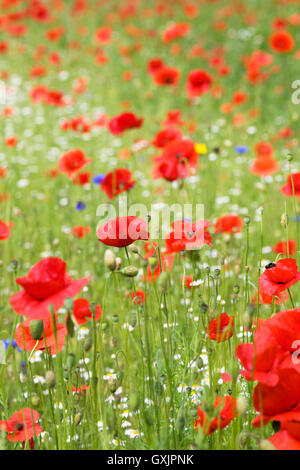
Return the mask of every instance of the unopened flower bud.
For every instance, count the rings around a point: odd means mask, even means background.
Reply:
[[[283,228],[286,228],[288,226],[289,220],[288,215],[287,213],[283,213],[281,217],[281,224]]]
[[[74,420],[75,426],[78,426],[80,423],[82,419],[82,413],[80,412],[78,412],[75,416]]]
[[[109,388],[112,393],[116,393],[115,392],[117,388],[117,382],[114,376],[110,376],[108,380],[108,382]]]
[[[116,257],[116,269],[117,271],[121,269],[122,263],[122,259],[120,257]]]
[[[129,250],[133,253],[135,254],[139,254],[139,250],[137,246],[133,244],[129,246]]]
[[[56,378],[55,374],[52,370],[48,370],[45,376],[46,382],[49,388],[51,388],[55,387],[56,383]]]
[[[43,331],[43,320],[32,320],[30,323],[30,333],[32,338],[37,341],[38,340],[41,338]]]
[[[237,411],[239,415],[241,415],[245,414],[248,408],[247,402],[243,396],[239,395],[237,398]]]
[[[31,401],[33,406],[35,407],[39,407],[39,406],[41,402],[40,397],[37,395],[32,395]]]
[[[138,275],[139,269],[134,266],[128,266],[124,268],[121,271],[122,274],[127,277],[136,277]]]
[[[104,254],[104,262],[105,266],[109,268],[112,272],[113,271],[116,269],[117,265],[116,261],[116,257],[113,251],[109,249],[107,249]]]
[[[92,338],[89,335],[85,340],[83,344],[83,348],[85,352],[87,352],[92,348],[93,342]]]

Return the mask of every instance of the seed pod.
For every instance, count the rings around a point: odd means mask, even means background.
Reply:
[[[109,249],[107,249],[104,254],[104,262],[105,266],[109,268],[112,272],[113,271],[115,270],[117,265],[116,261],[116,257],[113,251]]]
[[[55,374],[52,370],[48,370],[45,376],[46,382],[49,388],[51,388],[55,387],[56,383],[56,378]]]
[[[137,276],[137,275],[139,271],[135,266],[127,266],[121,270],[121,272],[124,276],[132,278]]]
[[[33,339],[37,341],[38,340],[41,338],[43,331],[43,320],[32,320],[30,323],[30,333]]]

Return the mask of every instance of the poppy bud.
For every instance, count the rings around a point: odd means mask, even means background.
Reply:
[[[245,216],[244,221],[245,225],[249,225],[251,220],[249,216]]]
[[[243,396],[239,395],[237,398],[237,411],[239,415],[241,415],[245,414],[248,408],[247,402]]]
[[[117,265],[116,261],[116,257],[113,251],[109,249],[107,249],[104,254],[104,262],[105,266],[109,268],[110,271],[114,271],[115,270]]]
[[[112,322],[114,323],[118,323],[119,321],[119,316],[116,314],[112,316]]]
[[[151,268],[155,268],[157,265],[158,261],[156,257],[155,256],[151,256],[149,259],[149,264]]]
[[[49,388],[51,388],[55,387],[56,383],[56,378],[55,374],[52,370],[48,370],[45,376],[46,382]]]
[[[204,365],[203,359],[200,357],[197,359],[197,367],[200,369],[202,369]]]
[[[261,450],[276,450],[273,444],[267,439],[262,439],[261,441],[260,439],[259,445]]]
[[[133,253],[135,254],[139,254],[139,250],[138,247],[133,244],[129,246],[129,250]]]
[[[116,257],[116,269],[117,271],[120,270],[120,269],[122,265],[122,259],[120,257]]]
[[[115,392],[117,388],[117,382],[115,378],[116,377],[110,376],[108,380],[108,382],[109,388],[112,393],[116,393]]]
[[[153,414],[151,409],[146,409],[144,413],[144,418],[147,425],[148,426],[150,427],[153,426],[154,421],[153,418]]]
[[[191,416],[195,418],[197,415],[197,408],[192,408],[191,411]]]
[[[43,321],[41,320],[32,320],[30,323],[30,333],[33,339],[37,341],[38,340],[41,338],[43,331]]]
[[[80,412],[78,412],[75,416],[74,420],[75,426],[78,426],[80,424],[82,417],[82,413]]]
[[[87,352],[91,349],[93,345],[93,341],[91,337],[87,337],[84,342],[83,344],[83,348],[85,352]]]
[[[293,161],[293,155],[289,154],[287,155],[287,159],[289,162]]]
[[[35,407],[39,407],[39,406],[41,402],[40,397],[37,395],[32,395],[31,401],[33,406]]]
[[[217,270],[216,268],[214,272],[215,276],[215,277],[219,277],[221,273],[220,269],[217,268]]]
[[[74,337],[75,330],[73,321],[70,315],[70,314],[67,315],[66,324],[68,334],[70,337]]]
[[[207,304],[205,304],[204,302],[199,305],[201,313],[205,314],[207,312],[208,308]]]
[[[166,292],[167,291],[168,283],[168,277],[167,273],[162,273],[159,278],[158,284],[162,291]]]
[[[27,375],[22,372],[21,372],[19,376],[20,382],[23,384],[27,382]]]
[[[127,277],[136,277],[139,271],[135,266],[128,266],[124,268],[121,271],[122,274]]]
[[[284,213],[283,213],[281,217],[281,224],[283,228],[287,228],[289,221],[288,214]]]

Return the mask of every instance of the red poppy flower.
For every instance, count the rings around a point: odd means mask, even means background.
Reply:
[[[190,29],[190,25],[186,23],[174,23],[169,26],[164,30],[163,35],[163,40],[166,44],[167,43],[175,39],[185,36],[189,33]]]
[[[87,235],[91,232],[91,228],[87,226],[76,226],[72,228],[72,233],[74,233],[78,238],[82,238]]]
[[[248,168],[250,172],[259,176],[264,177],[268,176],[279,170],[279,167],[275,159],[271,156],[270,157],[266,157],[262,158],[260,157],[256,158],[253,162]]]
[[[72,392],[75,393],[76,393],[81,396],[82,395],[85,393],[87,393],[90,387],[91,386],[84,385],[80,387],[72,387]]]
[[[102,181],[100,186],[101,190],[105,192],[108,198],[112,199],[119,194],[123,192],[127,191],[133,187],[136,181],[132,179],[132,173],[128,169],[124,168],[119,168],[109,173],[108,173]]]
[[[131,244],[137,240],[148,240],[149,238],[148,226],[147,222],[140,218],[135,216],[125,216],[119,217],[110,220],[103,225],[98,228],[97,231],[98,240],[108,246],[123,247],[127,246]]]
[[[97,41],[100,43],[109,43],[111,39],[112,31],[111,27],[107,26],[104,26],[96,30],[95,36]]]
[[[49,308],[52,304],[56,312],[64,304],[64,300],[68,297],[72,297],[79,293],[82,288],[89,283],[88,277],[77,280],[72,280],[70,276],[66,273],[66,263],[59,258],[50,257],[41,260],[32,267],[27,276],[16,279],[17,284],[23,287],[22,291],[15,294],[10,298],[10,303],[17,314],[26,316],[31,319],[41,319],[49,317]]]
[[[15,147],[18,141],[18,137],[14,136],[10,137],[5,139],[5,145],[8,147]]]
[[[150,75],[154,74],[165,65],[162,59],[158,58],[153,58],[149,60],[147,66],[147,70]]]
[[[219,429],[223,429],[238,415],[237,410],[237,406],[236,399],[228,395],[224,397],[216,397],[214,402],[213,409],[218,412],[217,417],[210,419],[206,412],[203,409],[203,405],[199,405],[197,413],[198,416],[193,427],[198,428],[199,425],[202,428],[203,434],[208,435]]]
[[[140,290],[139,290],[135,292],[134,291],[131,293],[131,297],[133,301],[134,304],[138,303],[140,305],[144,303],[145,299],[145,295],[144,291]]]
[[[300,438],[298,439],[289,434],[288,431],[283,429],[273,435],[269,438],[269,440],[274,446],[276,450],[300,450]]]
[[[43,320],[43,332],[38,342],[32,338],[30,330],[31,318],[25,321],[18,325],[15,332],[15,340],[20,349],[28,351],[37,350],[45,351],[47,349],[49,350],[51,355],[54,355],[61,351],[65,343],[65,338],[67,334],[67,330],[65,325],[57,322],[57,315],[55,315],[55,320],[56,324],[54,328],[53,317],[49,317]]]
[[[58,164],[59,171],[62,173],[66,173],[68,177],[71,177],[85,166],[93,160],[91,159],[87,159],[83,151],[79,149],[75,149],[67,152],[60,157]]]
[[[276,264],[272,263],[266,267],[266,269],[263,274],[259,278],[259,282],[260,290],[265,293],[272,296],[277,295],[289,288],[300,280],[300,272],[298,272],[298,268],[295,260],[290,258],[279,260]]]
[[[144,272],[142,280],[145,282],[152,283],[160,276],[162,272],[166,272],[170,271],[173,265],[174,258],[174,254],[168,254],[165,252],[160,252],[160,259],[157,250],[158,244],[154,242],[146,242],[144,246],[145,250],[145,254],[144,259],[149,261],[149,258],[154,258],[156,262],[150,265],[150,262],[147,266],[147,268]]]
[[[194,97],[199,96],[209,91],[213,80],[211,76],[205,71],[200,69],[196,69],[189,73],[187,80],[186,88],[189,98],[193,98]]]
[[[232,316],[228,317],[227,313],[223,313],[216,318],[211,320],[207,329],[207,334],[210,339],[215,341],[219,343],[227,340],[232,337],[233,331],[234,317]]]
[[[75,174],[72,180],[74,184],[83,186],[84,185],[90,182],[91,176],[91,172],[81,172],[76,174]]]
[[[154,146],[158,148],[162,148],[166,146],[169,143],[174,140],[182,139],[182,132],[174,128],[171,127],[160,131],[156,134],[155,138],[152,142]]]
[[[180,75],[180,73],[177,68],[168,66],[164,66],[160,68],[159,68],[157,72],[154,75],[154,80],[157,85],[167,86],[172,85],[176,85],[179,79]]]
[[[108,127],[110,131],[113,135],[118,135],[123,133],[124,131],[135,128],[139,128],[141,127],[143,122],[143,118],[137,118],[134,113],[128,112],[121,114],[111,119],[108,124]]]
[[[260,291],[259,294],[259,303],[262,304],[272,304],[274,296],[269,295]],[[285,292],[283,292],[277,296],[275,296],[275,302],[278,306],[279,305],[286,302],[288,299],[288,294]],[[253,297],[252,296],[251,302],[254,304],[258,303],[257,302],[257,297],[258,293],[257,291]]]
[[[259,142],[255,147],[255,153],[257,157],[269,157],[273,155],[274,151],[273,147],[272,146],[269,142]]]
[[[300,202],[300,172],[298,172],[288,176],[286,184],[281,187],[281,191],[285,196],[292,197],[294,193],[299,199]]]
[[[10,236],[10,229],[9,227],[5,222],[0,220],[0,241],[8,239]]]
[[[166,235],[165,240],[166,249],[166,253],[174,253],[182,251],[189,250],[197,249],[205,244],[212,246],[212,238],[210,232],[207,230],[211,222],[204,220],[200,220],[193,223],[189,222],[185,220],[179,220],[181,221],[176,221],[171,224],[173,231]]]
[[[73,310],[72,312],[77,324],[82,325],[80,324],[85,324],[88,320],[93,318],[91,310],[89,304],[88,300],[84,298],[79,298],[74,300],[73,305]],[[99,305],[98,304],[95,308],[95,321],[100,320],[102,312],[101,306]]]
[[[161,155],[154,158],[153,176],[155,179],[159,178],[163,178],[169,181],[174,181],[180,178],[185,178],[188,176],[190,169],[196,167],[199,155],[196,152],[194,142],[189,139],[175,139],[170,142],[164,147]]]
[[[285,240],[277,243],[276,246],[273,247],[273,251],[276,253],[281,253],[285,255],[291,256],[295,254],[297,250],[297,244],[295,240]]]
[[[193,277],[191,276],[185,276],[187,277],[183,278],[180,279],[182,283],[184,280],[184,283],[186,287],[186,288],[190,289],[194,286],[192,286],[193,281]]]
[[[229,215],[220,216],[222,217],[218,218],[214,226],[215,232],[216,233],[229,233],[231,234],[242,231],[243,224],[243,220],[240,216],[231,214],[227,214]]]
[[[289,32],[281,30],[277,31],[276,31],[271,35],[270,40],[270,45],[273,50],[280,53],[287,53],[291,51],[294,47],[294,40],[292,36]]]
[[[27,441],[40,434],[44,430],[37,422],[39,419],[39,413],[36,411],[29,408],[24,408],[14,413],[8,421],[0,420],[0,430],[3,429],[7,434],[7,439],[12,442],[22,441]]]

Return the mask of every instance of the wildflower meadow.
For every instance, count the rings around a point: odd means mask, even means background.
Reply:
[[[0,450],[206,451],[225,450],[300,450],[300,209],[300,0],[0,0]]]

